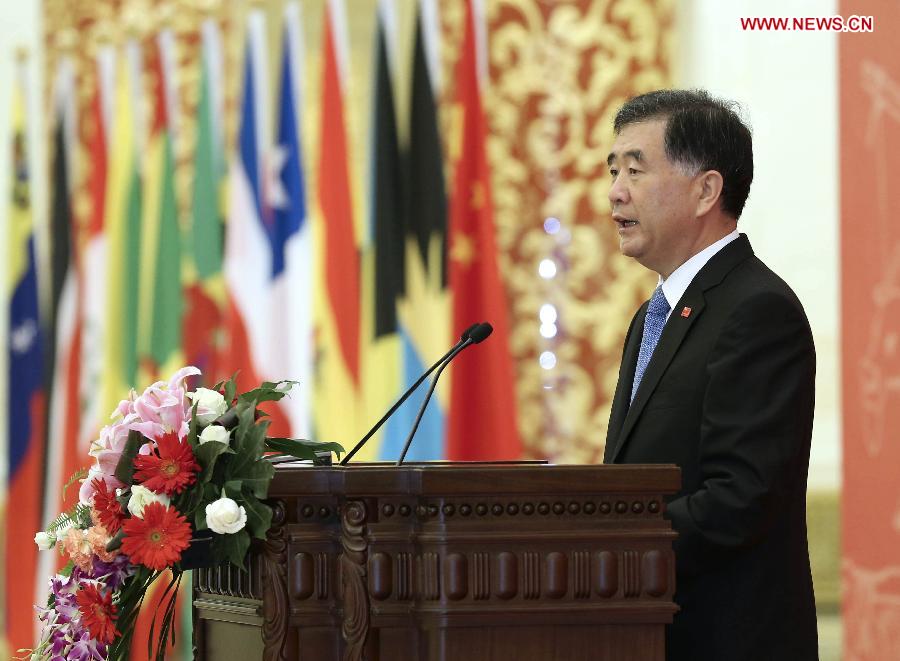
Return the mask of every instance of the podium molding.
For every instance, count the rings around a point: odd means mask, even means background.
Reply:
[[[680,471],[676,466],[559,466],[536,462],[476,463],[438,462],[311,467],[295,464],[279,464],[269,492],[274,522],[266,540],[251,547],[247,572],[225,567],[196,570],[194,584],[195,659],[210,659],[439,661],[455,659],[614,659],[618,661],[664,659],[664,630],[675,614],[674,533],[664,516],[665,498],[679,489]]]

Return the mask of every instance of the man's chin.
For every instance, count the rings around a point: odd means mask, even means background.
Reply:
[[[621,237],[620,240],[620,251],[622,255],[637,259],[641,253],[639,241],[638,242],[631,238]]]

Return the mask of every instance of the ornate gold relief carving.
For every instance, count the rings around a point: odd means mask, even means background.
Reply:
[[[609,215],[606,157],[612,141],[612,118],[619,105],[632,95],[670,84],[670,37],[673,11],[671,2],[593,1],[487,0],[490,81],[483,96],[491,134],[488,153],[492,169],[500,264],[508,290],[512,324],[511,348],[516,360],[520,429],[529,455],[576,463],[600,461],[625,332],[630,316],[652,288],[652,278],[644,269],[620,256]],[[460,1],[441,4],[445,36],[444,71],[449,72],[458,53],[464,4]],[[556,336],[547,339],[540,334],[539,309],[547,302],[557,309]],[[537,273],[541,259],[554,260],[556,276],[545,280]],[[538,362],[539,355],[547,350],[555,353],[556,365],[547,371]],[[551,235],[543,227],[549,216],[561,220],[559,231]]]

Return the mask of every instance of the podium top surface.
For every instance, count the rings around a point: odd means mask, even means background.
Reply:
[[[269,494],[295,495],[332,493],[353,494],[500,494],[526,494],[540,492],[564,494],[578,494],[608,492],[626,493],[655,492],[662,494],[676,493],[680,487],[681,477],[680,469],[673,465],[559,465],[538,461],[490,462],[413,462],[398,467],[393,463],[364,463],[316,467],[298,462],[276,464],[276,473]]]

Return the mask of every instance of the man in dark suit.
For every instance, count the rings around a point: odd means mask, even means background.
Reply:
[[[659,275],[659,284],[651,299],[638,310],[628,328],[606,443],[604,463],[672,463],[682,468],[682,490],[667,503],[667,515],[676,531],[676,595],[680,611],[667,631],[667,659],[691,661],[804,661],[817,658],[817,629],[807,543],[805,498],[814,403],[815,352],[810,328],[801,304],[787,284],[756,258],[747,238],[736,231],[753,176],[752,135],[729,104],[700,91],[664,90],[633,98],[618,111],[614,125],[616,138],[608,160],[612,181],[609,195],[623,253]]]

